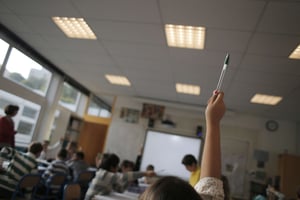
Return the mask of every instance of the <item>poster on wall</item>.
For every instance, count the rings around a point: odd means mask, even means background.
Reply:
[[[138,123],[140,114],[140,111],[135,109],[127,108],[124,107],[121,109],[120,118],[123,118],[125,122],[132,123]]]
[[[159,120],[163,118],[165,107],[163,106],[153,104],[143,103],[143,107],[141,116],[144,118],[155,119],[153,120],[159,119]]]

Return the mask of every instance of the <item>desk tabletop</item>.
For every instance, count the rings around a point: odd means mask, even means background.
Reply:
[[[121,193],[113,192],[109,195],[96,195],[93,200],[138,200],[139,194],[126,191],[127,192]]]

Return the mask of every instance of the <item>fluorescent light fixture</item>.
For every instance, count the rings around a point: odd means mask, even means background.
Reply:
[[[205,34],[205,27],[200,27],[188,26],[178,25],[166,24],[165,27],[165,31],[167,39],[168,46],[175,47],[185,48],[198,49],[202,49],[204,48]]]
[[[122,76],[110,75],[106,74],[105,76],[108,81],[112,84],[127,86],[130,86],[131,85],[129,81],[126,77]]]
[[[255,94],[252,98],[250,102],[253,103],[262,104],[271,105],[275,105],[279,103],[282,99],[282,97],[278,96],[273,96],[261,94]]]
[[[200,95],[200,87],[195,85],[190,85],[186,84],[176,83],[176,89],[177,93],[181,93],[195,95]]]
[[[300,59],[300,43],[297,48],[290,54],[289,58],[292,59]]]
[[[88,25],[83,18],[76,18],[58,17],[52,17],[52,19],[57,26],[64,32],[67,37],[81,39],[92,39],[94,40],[98,38],[96,36]]]

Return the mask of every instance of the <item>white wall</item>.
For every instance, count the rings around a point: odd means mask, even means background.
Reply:
[[[269,161],[265,163],[265,170],[270,177],[277,175],[277,156],[287,150],[289,154],[299,154],[300,133],[297,135],[297,123],[288,121],[274,119],[279,122],[279,129],[274,132],[270,132],[265,129],[265,122],[270,119],[249,115],[232,112],[228,111],[222,121],[222,140],[241,141],[248,145],[247,165],[246,174],[257,169],[256,162],[253,158],[253,153],[254,149],[261,149],[269,152]],[[126,97],[118,97],[115,106],[112,122],[110,126],[105,149],[106,152],[112,152],[118,154],[121,159],[129,159],[134,161],[144,141],[145,134],[147,127],[147,119],[140,118],[139,123],[135,124],[128,123],[119,117],[121,108],[124,107],[142,110],[142,103],[150,103],[146,100],[137,99]],[[205,131],[204,108],[198,108],[160,102],[149,102],[166,106],[165,113],[171,116],[171,119],[177,124],[176,128],[167,128],[161,125],[160,122],[156,121],[154,129],[163,130],[168,132],[179,133],[185,135],[195,136],[196,129],[197,125],[202,125],[204,133]]]

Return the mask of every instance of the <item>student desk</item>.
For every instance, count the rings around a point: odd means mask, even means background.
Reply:
[[[112,192],[111,194],[107,195],[97,195],[92,199],[95,200],[138,200],[139,194],[126,191],[127,192],[122,193]]]

